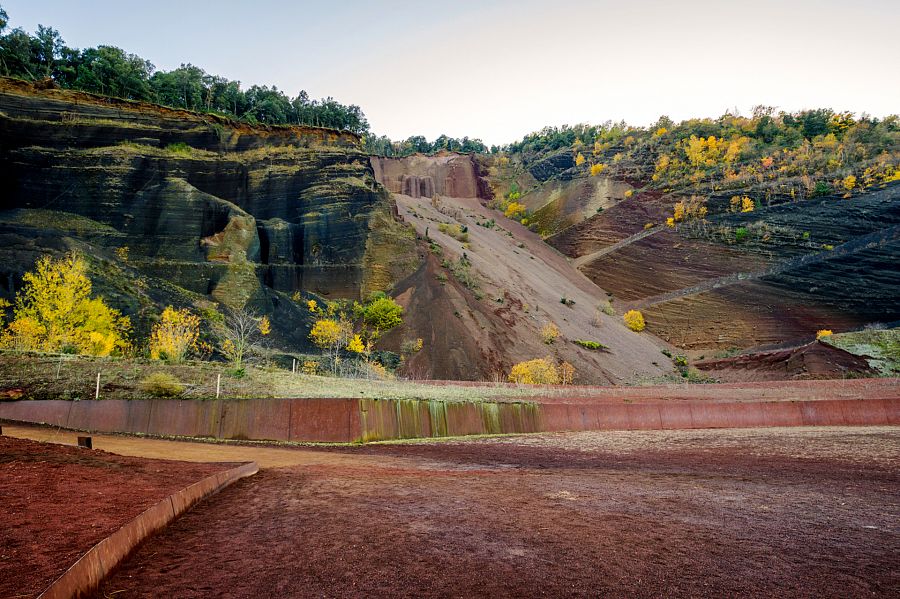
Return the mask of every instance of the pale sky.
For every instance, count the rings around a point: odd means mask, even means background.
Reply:
[[[418,133],[432,139],[441,134],[479,138],[489,144],[508,143],[544,126],[622,119],[643,126],[665,113],[674,119],[719,115],[730,109],[747,113],[758,103],[789,110],[824,107],[882,116],[900,112],[900,0],[756,0],[748,2],[721,0],[570,0],[566,1],[502,0],[385,1],[337,0],[326,2],[255,0],[251,2],[179,0],[0,0],[14,25],[33,32],[38,23],[56,27],[70,46],[115,45],[148,59],[159,69],[172,69],[184,61],[245,84],[274,84],[293,97],[303,88],[316,98],[329,95],[344,103],[361,105],[374,131],[399,140]]]

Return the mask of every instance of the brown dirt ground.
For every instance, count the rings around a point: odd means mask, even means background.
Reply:
[[[33,597],[42,591],[91,547],[164,497],[226,467],[221,464],[206,464],[151,460],[119,456],[100,451],[0,436],[0,575],[0,597]]]
[[[408,596],[412,597],[529,596],[709,596],[888,597],[900,594],[900,468],[900,427],[575,433],[297,452],[322,455],[319,463],[266,470],[229,488],[198,507],[139,549],[103,587],[100,597]]]

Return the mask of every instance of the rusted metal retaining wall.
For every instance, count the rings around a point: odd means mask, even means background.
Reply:
[[[163,528],[198,502],[241,478],[255,474],[259,468],[254,461],[241,466],[209,476],[167,497],[148,509],[94,546],[41,594],[38,599],[65,599],[89,596],[98,588],[103,579],[145,539]]]
[[[120,432],[162,436],[177,436],[231,439],[330,442],[346,442],[360,438],[359,409],[356,399],[259,399],[208,401],[200,400],[158,400],[100,400],[69,401],[55,400],[0,402],[0,418],[21,422],[42,423],[70,429],[98,432]]]
[[[272,440],[303,442],[351,442],[486,434],[596,430],[632,430],[793,426],[900,425],[900,397],[883,398],[770,401],[600,401],[573,399],[564,403],[516,402],[446,402],[430,400],[348,399],[267,399],[211,401],[185,400],[16,401],[0,403],[0,419],[52,425],[75,430],[135,433],[162,436],[208,437],[222,439]]]
[[[900,398],[886,399],[783,401],[737,402],[698,401],[616,404],[549,404],[541,406],[541,426],[544,431],[620,430],[654,430],[677,429],[829,426],[900,425]]]

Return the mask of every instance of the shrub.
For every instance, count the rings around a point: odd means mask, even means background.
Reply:
[[[541,330],[541,338],[544,343],[549,345],[556,341],[560,335],[560,331],[558,327],[553,322],[549,322],[543,326]]]
[[[560,364],[558,369],[559,375],[559,379],[560,383],[564,385],[568,385],[573,383],[575,374],[575,370],[573,366],[565,361]]]
[[[639,332],[645,329],[645,321],[641,312],[636,310],[629,310],[623,315],[623,319],[627,327],[633,331]]]
[[[511,369],[508,378],[510,382],[522,384],[557,384],[559,381],[559,374],[555,365],[549,358],[541,358],[515,364]]]
[[[380,297],[366,305],[363,312],[363,319],[365,323],[371,327],[377,332],[383,332],[402,324],[402,318],[403,308],[394,299],[387,297]]]
[[[739,243],[743,242],[747,237],[749,232],[746,227],[738,227],[735,231],[735,241]]]
[[[157,397],[173,397],[180,396],[184,391],[184,387],[173,375],[162,372],[157,372],[149,375],[141,380],[140,387],[144,392]]]
[[[183,362],[190,350],[195,349],[199,335],[200,318],[186,309],[175,310],[172,306],[168,306],[163,312],[159,321],[153,326],[150,339],[150,351],[151,359],[160,359],[175,363]]]
[[[526,205],[516,202],[510,202],[504,212],[505,216],[512,219],[519,219],[525,215],[527,211]]]
[[[817,331],[816,336],[817,339],[821,339],[833,335],[833,330],[824,329],[822,330]]]
[[[411,355],[418,352],[422,350],[423,346],[423,338],[418,338],[416,339],[409,339],[404,341],[401,346],[401,353],[407,355]]]
[[[606,165],[602,163],[594,164],[590,167],[590,175],[593,176],[599,175],[601,173],[606,169]]]
[[[310,375],[314,375],[318,372],[319,366],[319,362],[317,361],[307,360],[302,363],[301,369],[304,374]]]
[[[586,349],[593,350],[604,350],[609,348],[601,343],[596,341],[579,339],[574,341],[576,344]]]

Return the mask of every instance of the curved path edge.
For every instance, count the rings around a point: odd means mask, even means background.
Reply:
[[[98,588],[103,579],[144,540],[162,529],[196,504],[242,478],[256,474],[259,468],[255,461],[208,476],[166,497],[152,506],[91,548],[63,574],[39,595],[39,599],[63,599],[87,596]]]

